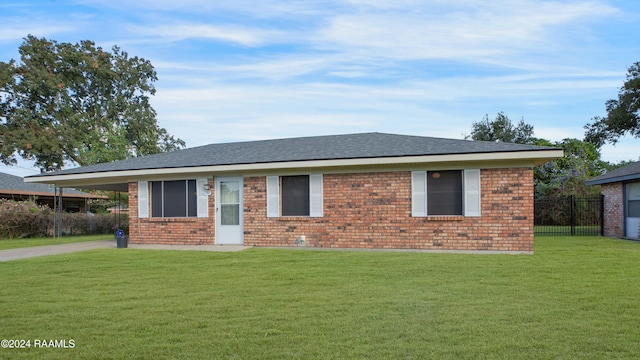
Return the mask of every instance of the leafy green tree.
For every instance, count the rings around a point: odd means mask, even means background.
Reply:
[[[534,137],[533,126],[525,123],[522,119],[515,127],[504,113],[500,111],[494,121],[490,121],[486,115],[482,122],[473,123],[471,138],[475,140],[508,142],[551,147],[561,147],[564,151],[564,157],[534,167],[534,179],[536,195],[543,196],[548,195],[553,196],[599,194],[599,187],[587,187],[585,181],[592,177],[600,175],[613,166],[601,160],[599,148],[593,144],[588,142],[570,138],[555,142],[545,139]]]
[[[640,62],[636,62],[628,70],[626,81],[620,89],[618,95],[618,99],[611,99],[606,102],[607,117],[598,117],[591,118],[593,122],[586,125],[585,140],[599,147],[608,142],[615,144],[621,136],[629,134],[637,138],[640,138]]]
[[[493,141],[509,143],[529,144],[533,139],[533,126],[525,123],[523,119],[516,125],[513,125],[510,119],[503,112],[499,112],[494,120],[490,121],[487,114],[482,121],[473,123],[472,126],[471,139],[479,141]]]
[[[28,35],[19,48],[20,61],[0,62],[0,160],[6,164],[15,164],[18,156],[27,159],[32,159],[43,172],[58,170],[64,167],[65,162],[78,164],[82,166],[173,150],[186,146],[184,141],[168,134],[167,130],[158,126],[155,112],[149,102],[149,96],[155,94],[154,82],[158,77],[149,60],[130,56],[115,45],[109,53],[88,40],[75,44],[57,42]]]
[[[552,142],[542,139],[537,139],[535,143],[537,145],[562,147],[564,151],[564,157],[557,159],[535,167],[534,172],[535,191],[537,195],[554,195],[558,196],[569,195],[576,195],[599,194],[599,187],[587,187],[585,181],[592,177],[600,175],[604,172],[608,164],[601,160],[598,148],[592,144],[581,140],[568,138],[558,142]]]

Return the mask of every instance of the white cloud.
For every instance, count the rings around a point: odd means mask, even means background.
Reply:
[[[156,26],[129,26],[132,32],[157,40],[161,39],[164,41],[179,41],[189,39],[207,39],[235,43],[244,46],[253,47],[263,45],[272,41],[272,39],[282,36],[281,32],[258,28],[253,28],[235,25],[212,25],[192,23],[184,23],[180,24],[171,24]]]
[[[170,0],[138,0],[134,2],[127,0],[77,0],[88,6],[105,7],[118,9],[122,11],[132,11],[132,9],[142,9],[148,13],[161,12],[168,12],[174,14],[211,14],[234,13],[249,16],[255,19],[278,18],[285,18],[308,15],[316,15],[320,12],[324,12],[326,7],[332,6],[332,4],[339,5],[341,1],[329,2],[301,1],[277,0],[263,0],[259,1],[249,0],[184,0],[180,1]]]
[[[411,1],[361,0],[321,2],[272,0],[256,2],[247,0],[225,1],[172,1],[142,0],[135,2],[111,0],[93,0],[87,4],[129,9],[133,7],[144,8],[146,12],[141,16],[148,24],[131,26],[131,33],[144,35],[143,41],[205,39],[229,42],[250,47],[278,44],[300,45],[302,51],[328,50],[354,58],[367,60],[380,58],[410,60],[419,59],[446,59],[474,63],[509,62],[509,57],[522,52],[529,53],[561,48],[563,32],[557,30],[567,26],[582,26],[584,22],[606,17],[618,12],[612,6],[596,1],[555,2],[551,1],[483,1],[463,0],[453,3],[446,1]],[[196,13],[218,15],[207,22],[197,18],[181,22],[174,21],[183,15]],[[512,58],[511,63],[515,65],[520,61]]]
[[[71,32],[74,28],[72,26],[49,23],[46,21],[35,20],[37,21],[26,21],[23,19],[9,19],[0,17],[0,22],[3,22],[2,31],[0,31],[0,41],[18,41],[30,34],[39,37],[50,37],[54,35],[66,32]]]
[[[640,139],[627,136],[622,138],[616,145],[606,144],[601,149],[601,156],[602,160],[612,162],[614,163],[627,160],[640,161]]]
[[[232,74],[237,77],[251,77],[275,79],[284,79],[321,71],[331,67],[338,61],[330,56],[316,56],[302,55],[300,56],[287,56],[282,58],[270,59],[271,58],[256,60],[244,64],[232,65],[222,65],[216,69],[221,73]]]
[[[516,2],[503,1],[493,2],[462,2],[462,12],[455,7],[431,9],[429,5],[407,7],[399,11],[382,12],[378,11],[350,13],[333,17],[328,27],[320,31],[319,41],[329,49],[349,49],[373,56],[392,57],[400,59],[454,59],[467,62],[481,61],[499,56],[505,56],[521,51],[529,51],[541,50],[553,43],[557,36],[556,28],[593,18],[600,18],[614,13],[615,9],[607,5],[596,2],[565,3],[520,1]]]

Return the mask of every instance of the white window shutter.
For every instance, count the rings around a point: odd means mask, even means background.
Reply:
[[[267,208],[267,217],[279,217],[279,180],[278,176],[266,176]]]
[[[208,183],[208,179],[204,178],[196,179],[197,206],[197,217],[202,218],[208,218],[208,196],[205,192],[204,186]]]
[[[477,217],[481,216],[481,191],[480,186],[481,182],[480,175],[480,169],[466,169],[464,172],[464,216]]]
[[[427,216],[427,178],[426,171],[413,171],[412,174],[412,217],[422,217]]]
[[[323,217],[323,174],[313,174],[309,176],[310,203],[310,217]]]
[[[140,181],[138,184],[138,218],[149,218],[149,199],[148,182],[144,181]]]

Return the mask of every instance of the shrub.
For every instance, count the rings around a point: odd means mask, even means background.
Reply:
[[[0,199],[0,217],[2,220],[0,223],[0,238],[22,238],[41,235],[46,232],[49,225],[48,218],[52,213],[48,207],[38,205],[32,201],[19,201]]]
[[[126,232],[128,232],[128,216],[124,214],[121,215],[120,225],[116,224],[116,215],[107,213],[91,214],[93,213],[64,213],[62,219],[62,228],[67,234],[72,235],[103,234],[113,234],[117,228],[122,229]]]
[[[0,239],[52,236],[54,232],[54,212],[46,206],[37,205],[34,201],[19,201],[0,199]],[[61,227],[63,234],[74,235],[105,234],[114,234],[117,228],[121,229],[128,233],[128,217],[125,213],[120,215],[120,223],[116,223],[116,215],[107,213],[96,214],[86,213],[63,213]]]

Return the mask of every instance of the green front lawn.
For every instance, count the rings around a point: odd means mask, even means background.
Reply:
[[[45,238],[8,239],[0,239],[0,250],[31,247],[38,246],[52,245],[92,241],[101,240],[114,239],[114,234],[109,235],[97,235],[75,236],[69,236],[58,238],[49,237]]]
[[[637,270],[640,259],[640,243],[596,237],[537,237],[535,255],[471,255],[385,252],[356,252],[270,249],[251,249],[236,253],[118,249],[105,249],[0,263],[0,339],[35,339],[74,340],[74,349],[0,349],[0,358],[87,358],[203,359],[222,358],[245,359],[560,359],[635,359],[640,353],[640,276]]]

